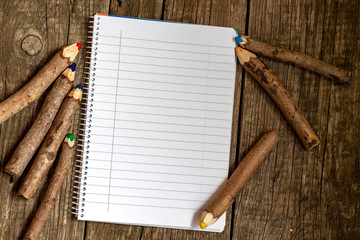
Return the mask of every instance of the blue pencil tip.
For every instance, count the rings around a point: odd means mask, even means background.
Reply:
[[[82,84],[80,84],[76,86],[75,89],[78,89],[83,90],[83,88]]]
[[[243,42],[242,38],[240,37],[242,36],[239,36],[235,38],[235,40],[238,44],[239,43]]]
[[[68,68],[71,69],[72,72],[74,72],[76,68],[76,63],[72,63]]]

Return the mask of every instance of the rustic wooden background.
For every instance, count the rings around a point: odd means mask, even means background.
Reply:
[[[276,106],[256,82],[238,66],[233,123],[233,132],[230,168],[232,172],[239,161],[265,129],[275,129],[282,139],[250,180],[228,212],[226,229],[221,233],[211,233],[77,221],[70,215],[73,171],[67,178],[55,207],[41,235],[41,239],[217,239],[360,239],[360,64],[360,0],[278,0],[126,0],[121,1],[111,0],[104,1],[90,0],[40,0],[34,1],[0,0],[0,102],[14,93],[29,80],[60,47],[77,41],[85,43],[89,17],[97,12],[128,16],[231,27],[260,40],[287,48],[304,52],[330,63],[353,71],[350,85],[343,86],[323,77],[290,65],[262,58],[283,81],[321,140],[320,146],[310,151],[305,150]],[[46,187],[45,181],[33,201],[28,201],[15,194],[20,184],[2,171],[4,167],[42,105],[43,98],[5,122],[0,127],[0,239],[20,239],[24,233]],[[78,65],[76,83],[81,82],[85,54],[82,50],[76,61]],[[78,121],[76,117],[73,126],[74,132]]]

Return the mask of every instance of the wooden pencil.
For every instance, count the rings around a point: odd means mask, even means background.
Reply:
[[[63,142],[61,151],[59,159],[56,167],[50,181],[49,185],[43,198],[42,199],[40,204],[23,239],[26,240],[34,240],[38,238],[53,208],[59,195],[61,188],[71,166],[74,155],[74,138],[73,134],[68,134]]]
[[[71,91],[65,99],[44,141],[41,146],[38,154],[23,182],[19,189],[18,194],[23,196],[28,199],[32,199],[43,178],[48,171],[52,165],[56,157],[57,153],[62,141],[67,133],[72,121],[74,113],[79,107],[82,95],[82,88],[81,84]]]
[[[218,219],[229,207],[233,202],[238,195],[241,190],[260,164],[266,157],[279,140],[278,135],[273,131],[264,134],[260,139],[246,155],[240,163],[239,165],[231,176],[226,185],[213,203],[208,207],[206,209],[202,214],[199,225],[203,229],[215,223]]]
[[[282,48],[266,43],[259,41],[248,36],[240,36],[236,38],[236,40],[240,47],[245,48],[250,51],[270,58],[284,62],[293,64],[306,69],[312,71],[329,78],[336,80],[338,83],[345,84],[349,82],[351,77],[351,72],[337,67],[324,62],[304,53],[290,50]]]
[[[294,130],[306,149],[310,149],[318,145],[320,141],[307,121],[303,115],[295,102],[286,89],[283,84],[277,76],[254,54],[240,47],[236,47],[236,53],[242,67],[256,79],[259,84],[263,87],[277,105]]]
[[[51,125],[66,95],[70,90],[74,80],[76,64],[72,63],[60,76],[56,81],[50,92],[46,98],[42,107],[36,119],[31,127],[21,142],[16,149],[10,160],[5,167],[5,171],[12,175],[16,178],[19,178],[25,169],[27,165],[33,156],[43,140]]]
[[[33,78],[23,87],[7,99],[0,103],[0,125],[9,118],[27,106],[32,102],[40,98],[43,93],[60,74],[66,67],[70,65],[76,56],[79,51],[81,47],[81,43],[74,43],[74,44],[66,46],[59,51],[54,56]]]

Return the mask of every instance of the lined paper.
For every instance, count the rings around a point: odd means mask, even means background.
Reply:
[[[87,106],[85,146],[82,156],[83,164],[80,192],[79,219],[84,220],[199,230],[198,224],[201,213],[216,195],[226,182],[228,173],[235,73],[234,39],[237,33],[230,28],[174,23],[121,17],[96,15],[95,19],[91,52],[90,80]],[[206,231],[222,231],[225,225],[224,215]]]

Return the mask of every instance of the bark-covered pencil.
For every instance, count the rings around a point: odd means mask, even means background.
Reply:
[[[39,152],[36,157],[17,194],[23,195],[26,199],[32,199],[41,181],[52,165],[56,157],[57,153],[62,141],[67,133],[72,121],[75,112],[78,108],[80,104],[82,95],[82,86],[81,84],[71,91],[65,99],[46,137],[40,148]]]
[[[67,134],[63,142],[61,151],[59,159],[53,174],[50,181],[49,185],[43,198],[42,199],[40,204],[23,239],[26,240],[34,240],[38,238],[52,210],[59,195],[61,188],[71,166],[74,155],[74,138],[73,134]]]
[[[21,142],[16,149],[10,160],[5,167],[5,171],[17,178],[19,178],[40,145],[49,129],[66,95],[70,90],[74,80],[76,64],[72,63],[59,77],[55,82],[50,92],[46,98],[42,107],[36,119],[31,127]]]
[[[0,124],[27,106],[32,102],[40,98],[43,93],[60,74],[66,67],[70,65],[76,56],[79,51],[81,47],[81,43],[74,43],[74,44],[63,47],[60,51],[56,53],[52,59],[35,75],[27,84],[7,99],[0,103]]]
[[[206,209],[202,214],[199,225],[203,229],[215,223],[218,219],[229,207],[233,202],[238,195],[241,190],[260,164],[266,157],[279,140],[278,135],[274,131],[270,131],[272,132],[265,133],[250,151],[246,155],[240,163],[239,165],[231,176],[226,185],[213,203],[208,207]]]
[[[317,73],[326,77],[333,79],[342,84],[348,83],[351,76],[351,72],[326,63],[307,54],[282,48],[266,43],[259,41],[248,36],[240,36],[236,38],[236,40],[240,47],[247,49],[252,52],[280,61],[293,64]]]
[[[242,67],[256,79],[259,84],[263,87],[277,105],[296,133],[305,147],[306,149],[310,149],[318,145],[320,141],[307,121],[303,115],[295,102],[286,89],[283,84],[277,76],[254,54],[240,47],[236,47],[236,53]]]

